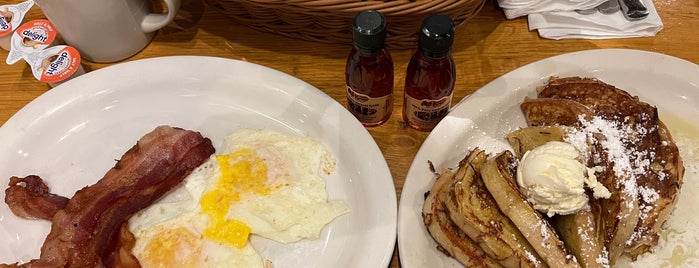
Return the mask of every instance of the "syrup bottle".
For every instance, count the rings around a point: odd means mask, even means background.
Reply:
[[[386,35],[386,24],[385,17],[377,11],[367,10],[359,13],[355,16],[353,24],[353,47],[349,55],[346,65],[345,77],[346,79],[348,108],[355,117],[366,127],[378,126],[384,123],[390,118],[393,108],[393,86],[394,78],[393,73],[394,69],[391,54],[383,47]]]
[[[421,131],[431,131],[449,112],[455,80],[455,65],[451,53],[455,28],[453,21],[447,15],[435,14],[424,19],[421,26],[418,42],[418,49],[412,57],[407,68],[405,84],[403,110],[403,120],[412,128]]]

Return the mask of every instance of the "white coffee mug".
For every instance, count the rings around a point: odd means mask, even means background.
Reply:
[[[36,4],[40,7],[46,16],[55,26],[59,34],[67,44],[76,48],[85,60],[104,63],[119,61],[134,55],[146,47],[153,37],[156,31],[160,29],[172,21],[180,6],[180,0],[162,0],[167,6],[167,13],[159,14],[149,12],[150,0],[35,0]]]

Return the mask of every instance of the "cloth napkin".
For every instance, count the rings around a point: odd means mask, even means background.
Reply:
[[[655,36],[663,27],[663,23],[655,8],[652,1],[648,0],[642,0],[649,12],[649,14],[646,18],[635,21],[630,21],[625,18],[620,10],[612,14],[604,14],[597,12],[587,15],[583,15],[573,11],[562,11],[528,14],[529,29],[532,30],[536,29],[541,37],[552,39],[569,39],[573,38],[586,39],[600,39],[623,38]]]
[[[605,0],[498,0],[499,6],[503,9],[505,14],[508,19],[511,19],[531,14],[538,13],[560,11],[572,11],[577,9],[581,10],[593,8],[607,1]]]
[[[541,37],[551,39],[598,39],[621,38],[655,36],[663,27],[663,23],[655,8],[652,0],[642,0],[650,14],[644,19],[634,21],[627,20],[620,11],[610,14],[604,14],[597,11],[591,14],[580,14],[574,10],[580,10],[593,9],[607,0],[498,0],[498,4],[502,7],[505,14],[508,19],[527,16],[530,30],[537,30]]]

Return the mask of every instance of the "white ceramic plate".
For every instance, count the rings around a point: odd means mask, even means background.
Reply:
[[[36,174],[47,180],[52,192],[70,197],[78,188],[97,182],[117,159],[143,135],[158,125],[165,124],[195,130],[212,139],[215,147],[220,146],[223,137],[239,128],[261,128],[318,138],[332,151],[337,160],[337,170],[326,179],[330,199],[344,199],[352,209],[351,213],[338,218],[325,228],[320,239],[284,245],[254,238],[252,244],[278,267],[387,267],[391,259],[395,242],[397,208],[394,184],[386,162],[370,134],[344,107],[316,88],[294,77],[259,65],[222,58],[179,56],[135,61],[116,65],[88,73],[52,89],[23,108],[0,128],[0,178]],[[38,257],[40,247],[49,229],[49,223],[44,221],[21,220],[14,216],[3,202],[0,209],[0,263],[23,261]],[[3,190],[0,199],[5,199]]]
[[[467,151],[477,146],[489,152],[495,153],[507,149],[511,149],[504,138],[505,134],[526,125],[519,105],[525,96],[535,97],[535,87],[542,85],[552,76],[580,76],[595,77],[625,90],[658,107],[661,117],[677,117],[689,125],[699,126],[699,68],[696,64],[662,54],[635,50],[617,49],[599,49],[560,55],[542,60],[519,68],[492,81],[453,107],[452,111],[431,133],[420,148],[408,173],[401,195],[398,223],[398,245],[402,267],[461,267],[455,260],[447,257],[436,249],[436,244],[427,232],[420,216],[425,194],[431,187],[435,178],[428,165],[428,161],[432,162],[437,170],[456,167]],[[694,173],[688,170],[684,180],[695,180],[697,159],[685,159],[685,166],[694,166]],[[666,122],[671,130],[678,120]],[[679,148],[683,150],[694,150],[694,148]]]

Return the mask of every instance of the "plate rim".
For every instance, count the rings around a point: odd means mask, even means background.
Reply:
[[[256,68],[267,74],[272,74],[283,79],[290,79],[299,85],[303,85],[303,92],[310,90],[320,98],[337,107],[341,114],[336,115],[340,118],[355,118],[345,109],[343,105],[318,88],[299,78],[270,67],[246,61],[216,56],[176,55],[141,59],[119,63],[101,68],[87,73],[70,80],[44,92],[29,102],[17,111],[0,126],[0,137],[8,137],[14,139],[23,133],[23,125],[29,114],[44,110],[43,105],[57,99],[68,100],[81,98],[82,94],[92,93],[93,89],[81,87],[80,83],[119,72],[123,70],[161,63],[174,62],[190,62],[218,64],[229,66],[239,65]],[[384,185],[380,188],[392,189],[388,193],[380,192],[377,199],[389,201],[381,205],[383,213],[379,213],[375,215],[365,214],[372,222],[377,221],[382,226],[369,226],[367,232],[371,229],[381,229],[385,235],[371,241],[374,246],[366,245],[356,248],[363,250],[366,256],[373,256],[373,258],[363,257],[364,261],[378,264],[385,267],[389,265],[396,245],[397,229],[397,201],[394,181],[386,160],[376,142],[367,129],[355,119],[351,123],[356,126],[361,126],[361,135],[364,139],[366,148],[370,149],[375,155],[377,162],[372,165],[376,171],[372,178],[380,177],[381,181],[373,180],[371,184]],[[196,66],[196,64],[189,64],[186,66]],[[355,210],[351,213],[360,212]]]
[[[687,74],[692,73],[688,70],[694,70],[699,73],[699,65],[687,60],[677,57],[657,52],[644,50],[623,48],[597,48],[565,53],[544,58],[529,63],[509,71],[491,81],[486,83],[471,94],[464,97],[457,104],[453,106],[447,117],[463,109],[467,105],[476,101],[492,89],[493,85],[510,77],[522,73],[531,72],[535,72],[540,76],[544,75],[537,71],[537,67],[563,59],[566,60],[573,58],[585,56],[592,57],[597,57],[605,55],[630,56],[644,57],[648,59],[658,59],[667,61],[674,65],[691,66],[685,70]],[[408,262],[409,257],[400,249],[409,247],[404,244],[407,236],[406,227],[408,223],[404,222],[405,215],[413,211],[407,211],[413,208],[409,198],[414,197],[414,194],[410,188],[417,180],[427,180],[432,178],[419,178],[415,177],[418,161],[428,160],[423,158],[425,153],[437,137],[437,133],[433,136],[431,132],[418,150],[408,170],[401,192],[401,196],[399,201],[397,243],[401,266],[406,268],[416,266]],[[519,88],[508,88],[507,92],[514,92],[519,91],[521,87],[525,87],[528,85],[515,85]],[[540,82],[541,77],[532,77],[528,80],[532,83]],[[443,120],[433,129],[438,131],[444,127]],[[699,96],[699,92],[697,92],[695,96]],[[409,191],[406,191],[406,185]],[[699,83],[695,86],[699,87]]]

